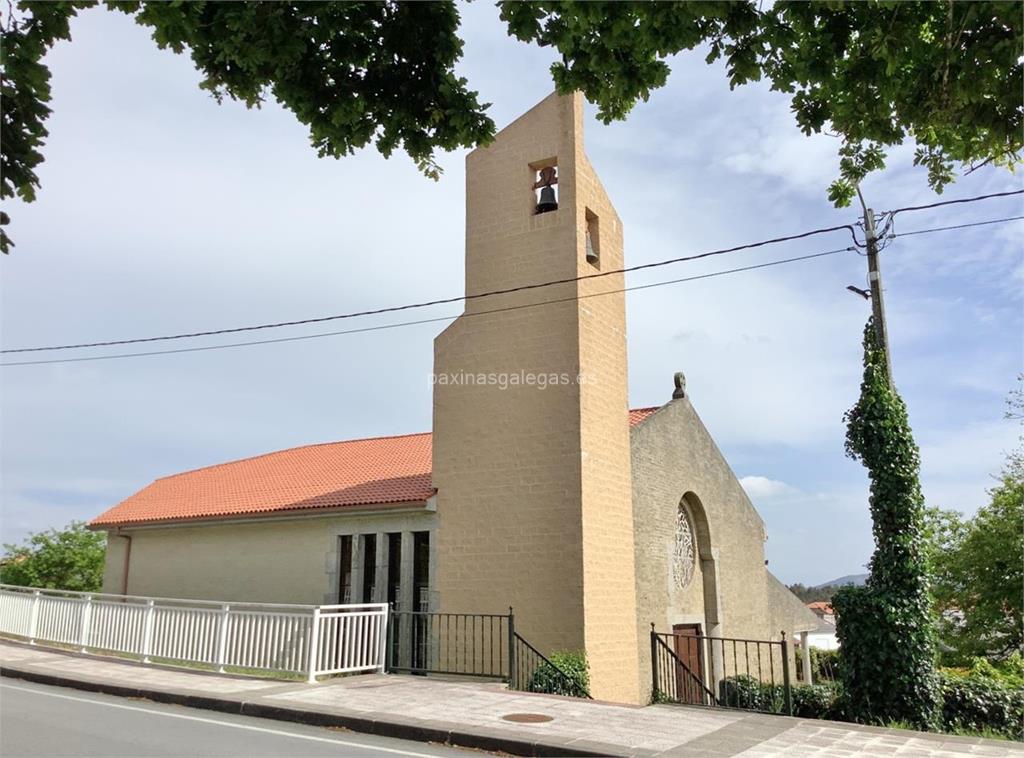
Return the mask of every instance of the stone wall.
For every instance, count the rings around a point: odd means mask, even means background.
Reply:
[[[783,630],[789,643],[790,680],[796,684],[796,657],[801,654],[797,644],[800,633],[814,630],[820,625],[816,615],[778,579],[771,572],[767,572],[767,580],[768,602],[772,628],[776,636]]]
[[[640,677],[647,693],[651,690],[649,635],[652,622],[659,631],[669,632],[675,624],[700,623],[704,635],[778,640],[768,605],[763,543],[766,537],[763,523],[687,397],[670,402],[632,429],[633,502],[636,531],[637,622],[640,647]],[[672,558],[678,509],[685,495],[685,504],[692,517],[697,554],[693,580],[682,590],[672,582]]]

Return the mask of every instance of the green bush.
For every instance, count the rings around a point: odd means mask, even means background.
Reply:
[[[779,713],[785,712],[784,689],[782,685],[775,685],[763,683],[754,677],[745,674],[725,678],[720,682],[719,695],[719,704],[729,707]]]
[[[811,672],[815,682],[838,682],[842,676],[842,668],[843,662],[840,656],[840,650],[824,650],[819,647],[811,647]],[[797,668],[798,675],[803,670],[804,662],[798,649]],[[804,679],[801,674],[799,678]]]
[[[677,703],[677,700],[669,694],[659,689],[652,689],[650,703],[651,705],[662,704],[673,704]]]
[[[997,736],[1024,741],[1024,690],[1011,672],[1019,661],[1005,663],[1006,672],[980,658],[972,671],[944,670],[938,674],[942,699],[941,716],[941,731],[954,734],[975,734],[981,736]],[[784,689],[782,685],[765,684],[750,676],[742,675],[722,680],[720,690],[720,702],[724,706],[778,713],[785,713]],[[793,715],[798,717],[849,721],[843,687],[838,682],[811,685],[793,685],[792,690]],[[893,720],[886,724],[893,727],[918,728],[913,722]]]
[[[720,703],[728,707],[748,709],[776,713],[785,713],[785,693],[784,686],[780,684],[763,683],[748,674],[725,678],[720,684]],[[791,693],[793,709],[793,715],[804,718],[837,719],[841,717],[841,687],[833,683],[811,685],[799,684],[792,686]]]
[[[839,680],[841,675],[840,667],[841,663],[840,650],[827,650],[810,647],[811,669],[814,682],[835,682]]]
[[[793,715],[798,717],[819,719],[842,720],[843,716],[842,695],[842,686],[834,682],[822,682],[817,684],[808,685],[804,684],[794,685],[792,689]]]
[[[991,679],[1013,688],[1024,689],[1024,657],[1018,651],[1004,660],[994,662],[984,658],[973,658],[969,670],[970,675],[987,679]]]
[[[550,663],[542,663],[534,672],[527,687],[527,691],[541,693],[580,697],[588,697],[589,683],[589,668],[584,651],[556,651],[549,656]]]
[[[994,733],[1017,740],[1024,740],[1024,689],[1006,683],[998,678],[976,673],[964,674],[942,671],[939,676],[942,696],[942,726],[944,731],[955,732]]]

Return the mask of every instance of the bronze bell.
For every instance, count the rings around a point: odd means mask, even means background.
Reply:
[[[587,262],[593,264],[598,264],[599,257],[593,246],[592,237],[588,227],[585,237],[585,254]]]
[[[540,214],[559,209],[554,189],[550,186],[546,186],[541,189],[539,200],[536,207],[536,214]]]
[[[539,199],[535,211],[536,215],[559,209],[556,194],[553,185],[558,183],[557,170],[554,166],[549,166],[539,170],[539,180],[535,183],[534,188],[541,190]]]

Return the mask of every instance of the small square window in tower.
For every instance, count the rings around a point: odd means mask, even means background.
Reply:
[[[534,170],[535,179],[533,188],[536,194],[535,214],[542,214],[558,209],[557,185],[558,179],[557,165],[553,162],[539,167],[531,166]]]
[[[585,212],[585,257],[587,262],[600,269],[600,234],[598,217],[588,208]]]

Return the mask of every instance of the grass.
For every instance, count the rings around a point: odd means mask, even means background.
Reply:
[[[152,664],[212,673],[222,673],[256,678],[289,681],[306,681],[306,675],[302,673],[231,666],[225,666],[224,671],[219,672],[215,665],[169,658],[151,657],[148,662]],[[84,650],[87,654],[136,662],[142,662],[141,656],[134,654],[89,647]],[[36,645],[41,648],[50,648],[74,652],[81,652],[80,646],[51,642],[46,642]],[[16,638],[3,635],[2,637],[25,643],[25,638]]]
[[[1001,732],[987,728],[979,730],[959,727],[951,730],[940,730],[932,733],[948,734],[956,736],[973,737],[1006,741],[1014,741],[1013,738]],[[890,721],[884,725],[888,728],[916,731],[921,731],[919,728],[905,721]]]

